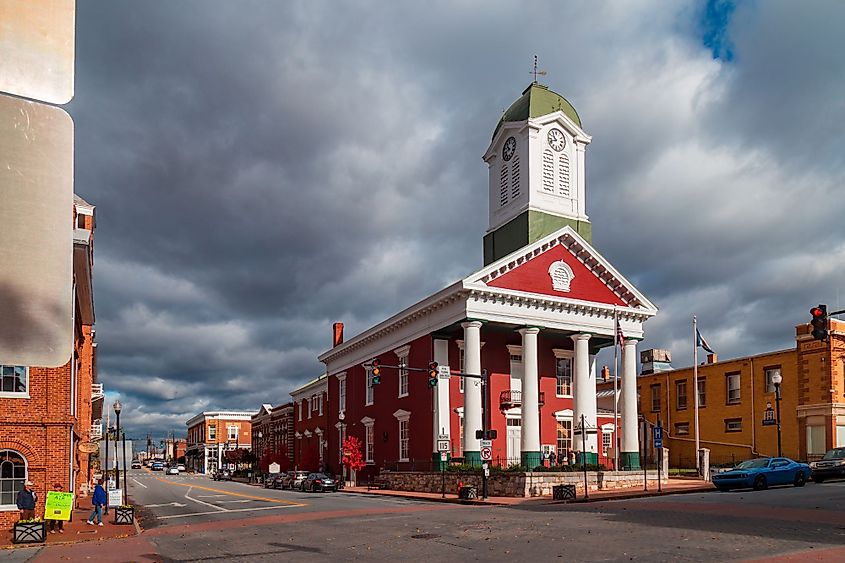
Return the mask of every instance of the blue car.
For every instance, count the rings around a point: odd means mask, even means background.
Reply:
[[[810,466],[803,463],[799,463],[787,458],[777,457],[775,458],[761,458],[743,461],[731,470],[713,475],[712,480],[715,486],[721,491],[738,488],[752,488],[756,490],[761,490],[774,485],[793,485],[799,487],[804,486],[811,473]]]

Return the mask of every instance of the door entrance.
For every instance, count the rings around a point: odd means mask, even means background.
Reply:
[[[521,419],[517,418],[509,418],[506,420],[507,426],[507,454],[508,458],[505,465],[508,466],[521,463]]]

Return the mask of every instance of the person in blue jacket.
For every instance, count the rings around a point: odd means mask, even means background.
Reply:
[[[99,479],[93,493],[92,502],[94,508],[87,522],[87,523],[94,526],[94,518],[97,517],[97,525],[103,526],[102,515],[103,509],[107,502],[107,495],[103,486],[103,479]]]

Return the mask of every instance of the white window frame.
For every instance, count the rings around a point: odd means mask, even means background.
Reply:
[[[781,366],[771,366],[764,368],[765,389],[765,393],[775,393],[775,387],[772,381],[773,376],[775,373],[780,374],[782,373]]]
[[[741,373],[730,373],[725,375],[726,383],[726,403],[730,405],[741,403]],[[733,380],[737,381],[735,387],[731,384]],[[736,398],[731,397],[733,392],[735,392]]]
[[[208,441],[216,441],[216,424],[212,424],[214,425],[208,425]]]
[[[559,398],[573,398],[572,392],[574,375],[574,351],[562,349],[552,349],[555,357],[555,374],[556,378],[555,383],[555,396]],[[568,360],[569,364],[569,393],[559,393],[560,388],[561,390],[560,380],[563,379],[558,372],[558,362],[561,360]]]
[[[399,462],[405,462],[409,461],[409,455],[410,427],[409,420],[411,413],[404,410],[400,409],[393,413],[398,422],[399,450]]]
[[[373,376],[371,368],[368,366],[363,366],[365,373],[365,406],[370,406],[374,404],[374,393]]]
[[[558,453],[568,452],[573,450],[574,439],[573,434],[573,418],[557,418],[555,428],[555,443]],[[566,432],[566,422],[569,426],[569,436],[561,438],[558,423]],[[568,448],[566,445],[568,442]],[[562,463],[565,460],[561,460]]]
[[[375,420],[366,416],[361,421],[365,429],[364,452],[365,462],[370,465],[374,464],[374,443],[375,439],[374,428],[374,424]]]
[[[680,422],[675,424],[675,436],[686,436],[690,434],[690,427],[689,422]]]
[[[613,432],[603,431],[602,432],[602,451],[604,456],[606,457],[609,451],[613,446]]]
[[[239,429],[237,425],[227,425],[227,440],[231,441],[235,441],[239,440]]]
[[[675,381],[676,406],[676,410],[685,410],[689,407],[689,403],[688,382],[686,379],[679,379]],[[681,399],[683,396],[683,404],[682,406]],[[683,389],[683,394],[681,393],[681,389]]]
[[[725,433],[731,433],[742,432],[742,418],[732,418],[728,419],[725,419]]]
[[[13,478],[7,479],[13,482],[14,497],[16,498],[17,494],[21,487],[19,486],[15,486],[15,481],[22,481],[21,485],[30,479],[29,478],[28,458],[21,452],[11,448],[0,448],[0,452],[12,452],[24,460],[24,474],[23,478],[15,478],[13,473]],[[0,504],[0,512],[11,511],[19,511],[15,502],[11,504]],[[1,459],[0,463],[4,463]]]
[[[2,391],[2,377],[0,377],[0,398],[30,398],[29,388],[30,390],[30,368],[26,366],[0,365],[0,376],[4,370],[5,371],[11,368],[12,372],[16,370],[23,369],[24,380],[25,384],[25,391]]]
[[[317,397],[318,409],[318,414],[319,416],[323,416],[323,396],[322,392],[320,393],[319,393]]]
[[[698,376],[698,387],[697,391],[698,407],[702,408],[706,407],[707,396],[706,389],[706,377]]]
[[[394,353],[398,359],[398,365],[401,366],[398,372],[398,397],[401,398],[409,396],[409,371],[407,368],[410,349],[410,345],[406,345],[394,351]]]
[[[347,389],[346,382],[346,373],[344,372],[336,376],[338,380],[339,413],[346,412]]]

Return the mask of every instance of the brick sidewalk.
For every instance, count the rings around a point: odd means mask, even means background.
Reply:
[[[45,544],[12,544],[13,530],[3,530],[0,534],[0,549],[13,549],[19,547],[34,547],[48,545],[72,543],[132,536],[138,534],[138,527],[127,525],[116,525],[112,524],[114,512],[110,511],[108,515],[104,515],[103,526],[89,525],[85,522],[91,513],[91,509],[83,508],[76,508],[73,512],[72,520],[64,523],[64,533],[50,533],[48,524]]]
[[[581,495],[574,501],[555,501],[550,496],[528,497],[490,497],[486,500],[460,500],[455,493],[447,492],[444,497],[439,493],[430,493],[374,489],[369,491],[367,487],[345,487],[341,492],[378,495],[425,500],[435,502],[445,502],[475,505],[497,505],[501,506],[516,505],[527,503],[551,503],[558,504],[606,501],[674,494],[716,491],[715,487],[711,484],[696,480],[680,479],[670,479],[668,483],[663,485],[658,493],[656,486],[645,491],[641,488],[636,488],[590,491],[588,500]]]

